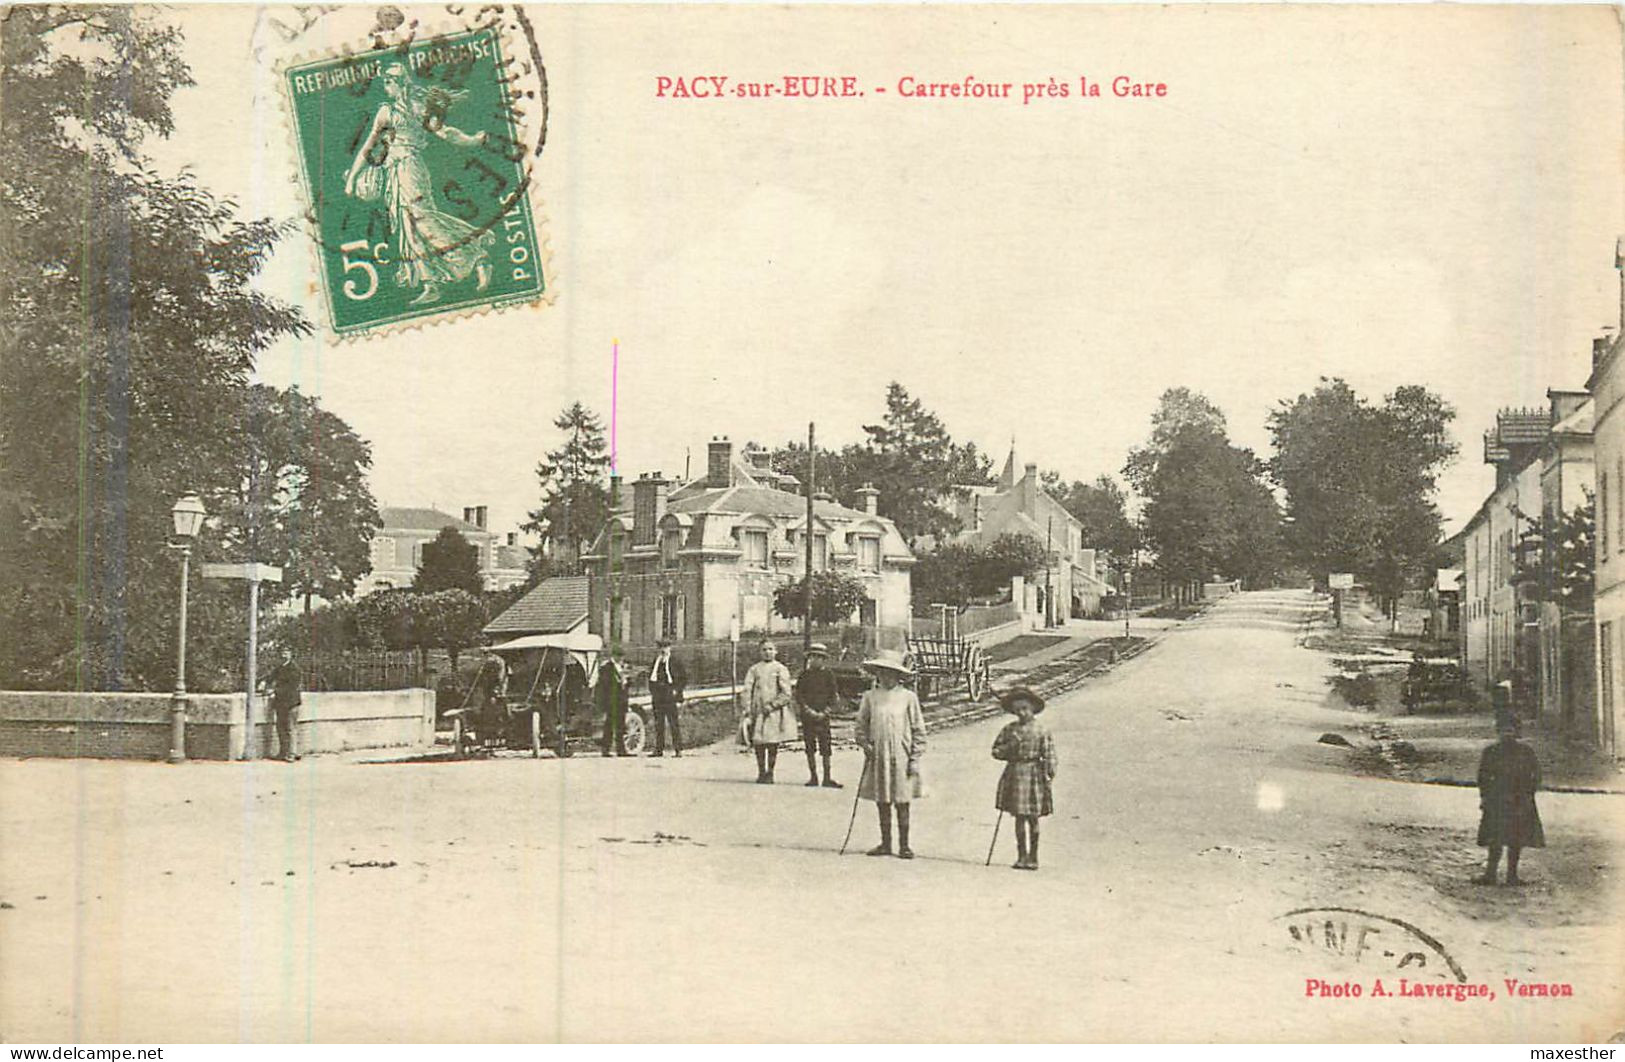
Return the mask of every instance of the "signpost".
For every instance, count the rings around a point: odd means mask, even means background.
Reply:
[[[1336,625],[1340,628],[1342,624],[1343,602],[1343,592],[1354,588],[1354,575],[1350,573],[1329,573],[1328,583],[1333,595],[1334,614]]]
[[[261,582],[282,583],[282,571],[279,567],[251,562],[236,563],[205,563],[200,570],[204,578],[234,579],[247,581],[249,586],[248,641],[246,669],[247,689],[245,700],[245,734],[240,758],[249,759],[255,731],[254,699],[257,682],[257,631],[258,589]]]

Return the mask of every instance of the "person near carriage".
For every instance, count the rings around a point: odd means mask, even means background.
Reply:
[[[666,728],[670,728],[674,756],[681,757],[682,743],[679,715],[687,680],[686,669],[672,654],[672,641],[663,637],[657,640],[657,656],[651,667],[648,682],[651,695],[652,722],[654,730],[654,748],[650,755],[657,758],[664,755]]]
[[[1039,818],[1053,813],[1052,782],[1058,767],[1055,740],[1036,718],[1045,708],[1044,699],[1027,687],[1015,687],[999,694],[1001,706],[1018,717],[1000,731],[992,747],[992,756],[1006,763],[998,785],[995,804],[997,809],[1014,817],[1018,854],[1014,869],[1038,870]]]
[[[881,843],[867,853],[872,856],[893,855],[892,811],[895,806],[898,847],[895,854],[904,860],[915,858],[910,846],[911,802],[923,793],[920,771],[926,732],[922,708],[915,692],[902,683],[914,671],[899,652],[883,650],[863,665],[875,676],[877,685],[866,692],[860,702],[853,737],[865,754],[865,764],[857,796],[874,801],[877,805]]]
[[[1522,848],[1545,846],[1544,831],[1535,800],[1541,781],[1539,761],[1533,748],[1518,739],[1518,722],[1516,716],[1509,713],[1497,721],[1498,741],[1483,749],[1477,778],[1482,812],[1476,842],[1488,850],[1485,870],[1475,883],[1496,885],[1498,867],[1504,847],[1507,857],[1506,885],[1521,885],[1518,870]]]
[[[749,722],[751,741],[757,758],[759,784],[773,784],[778,748],[781,743],[795,740],[798,735],[796,718],[793,709],[794,686],[789,671],[777,657],[777,648],[773,642],[764,639],[759,646],[760,660],[749,668],[745,677],[741,694]]]
[[[604,719],[600,743],[601,753],[604,757],[628,755],[625,745],[625,723],[628,706],[628,691],[621,662],[615,653],[606,655],[599,667],[593,692],[595,709]]]
[[[832,749],[831,716],[838,703],[839,694],[834,674],[827,665],[828,649],[821,643],[812,643],[808,648],[805,668],[795,685],[795,698],[800,710],[800,720],[810,778],[806,785],[812,787],[842,788],[841,784],[833,780],[831,770],[831,753]],[[819,780],[817,762],[819,755],[822,759],[823,781]]]
[[[271,704],[278,744],[278,754],[275,758],[291,763],[299,759],[295,745],[295,733],[298,710],[302,702],[300,670],[292,649],[283,648],[279,661],[269,677],[269,683],[272,689]]]

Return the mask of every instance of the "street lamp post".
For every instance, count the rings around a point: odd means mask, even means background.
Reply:
[[[171,738],[168,760],[172,763],[185,762],[185,731],[187,700],[185,673],[185,663],[189,562],[193,541],[201,528],[206,512],[200,498],[195,494],[188,494],[179,499],[171,510],[176,540],[169,548],[177,550],[181,557],[181,584],[178,617],[177,662],[175,684],[172,699]]]

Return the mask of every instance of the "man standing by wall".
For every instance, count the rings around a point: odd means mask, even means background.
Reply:
[[[683,665],[672,656],[670,639],[662,638],[657,641],[658,654],[651,668],[649,682],[655,741],[655,746],[650,755],[656,757],[664,756],[666,726],[670,726],[674,756],[681,757],[682,747],[679,719],[679,707],[683,698],[687,677]]]
[[[821,754],[823,767],[823,787],[842,788],[831,776],[831,715],[838,702],[838,692],[834,674],[827,666],[827,647],[820,643],[814,643],[809,646],[805,669],[796,683],[795,698],[800,707],[800,719],[810,777],[807,786],[818,786],[817,756]]]
[[[764,639],[760,644],[761,659],[748,670],[743,684],[743,695],[746,709],[752,721],[752,739],[758,764],[758,784],[772,784],[779,743],[797,738],[797,725],[792,711],[793,685],[789,671],[777,658],[776,645]]]
[[[291,649],[283,648],[279,663],[270,676],[272,691],[272,708],[279,747],[277,758],[290,762],[299,759],[294,746],[293,733],[298,707],[302,702],[301,686],[299,670]]]

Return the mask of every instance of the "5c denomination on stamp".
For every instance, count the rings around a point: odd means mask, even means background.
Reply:
[[[496,28],[484,27],[362,52],[351,52],[287,67],[283,74],[332,329],[344,336],[429,316],[541,299],[546,289],[524,145],[509,84],[515,80]]]

